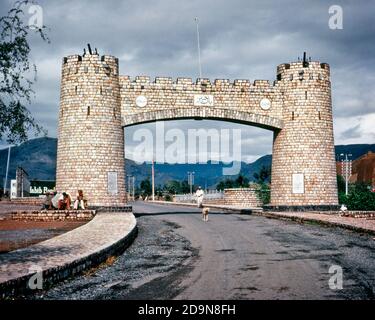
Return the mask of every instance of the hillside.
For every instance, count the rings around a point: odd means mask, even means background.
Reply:
[[[9,178],[12,179],[15,177],[16,166],[21,166],[28,172],[31,179],[48,180],[55,180],[57,139],[53,138],[37,138],[24,143],[11,149],[11,157],[9,173]],[[167,181],[172,179],[181,180],[187,180],[187,171],[195,171],[195,183],[204,186],[210,187],[215,185],[221,180],[225,178],[222,174],[222,169],[231,165],[221,163],[215,164],[209,162],[206,164],[155,164],[156,180],[156,185],[162,185]],[[126,174],[135,175],[137,184],[144,179],[149,178],[151,174],[151,164],[137,164],[133,161],[127,159],[126,164]],[[354,159],[358,158],[369,151],[375,152],[375,144],[355,144],[353,145],[340,145],[335,147],[336,154],[345,153],[351,153]],[[266,155],[251,163],[241,163],[241,172],[252,180],[254,173],[259,171],[262,166],[271,166],[272,155]],[[5,176],[7,153],[8,149],[0,150],[0,175],[1,187]]]

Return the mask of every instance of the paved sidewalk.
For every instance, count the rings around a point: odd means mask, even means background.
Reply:
[[[10,289],[25,289],[27,283],[30,277],[36,273],[36,267],[41,268],[44,280],[48,285],[55,282],[66,278],[105,260],[107,256],[124,248],[125,244],[133,239],[126,239],[135,235],[136,226],[136,219],[132,213],[122,213],[98,213],[95,218],[83,226],[51,239],[23,249],[16,250],[6,254],[0,255],[0,296],[6,297]]]
[[[347,217],[341,216],[337,214],[328,214],[312,212],[283,212],[267,211],[265,212],[259,212],[255,213],[255,214],[273,218],[286,219],[295,221],[300,222],[314,222],[326,225],[336,226],[360,232],[364,232],[369,233],[375,235],[375,218],[359,218]]]

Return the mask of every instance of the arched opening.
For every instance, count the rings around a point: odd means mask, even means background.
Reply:
[[[148,120],[125,127],[126,186],[130,193],[134,192],[136,196],[143,192],[148,194],[151,190],[142,190],[150,187],[151,179],[152,162],[154,159],[155,177],[155,195],[165,197],[169,193],[189,193],[199,185],[209,193],[213,193],[224,188],[249,187],[249,183],[260,182],[269,185],[270,181],[271,161],[273,134],[272,130],[265,130],[264,125],[229,119],[225,121],[221,119],[181,118],[177,120],[164,119],[159,121]],[[189,173],[194,173],[193,182],[190,181]]]

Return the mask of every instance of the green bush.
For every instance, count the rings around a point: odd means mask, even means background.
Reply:
[[[166,194],[164,197],[164,200],[167,201],[171,202],[172,200],[172,196],[170,194]]]
[[[347,197],[344,192],[339,192],[339,204],[345,204],[349,210],[371,211],[375,210],[375,193],[369,190],[368,185],[361,183],[351,184],[349,189],[350,191]]]
[[[260,187],[256,189],[256,193],[260,199],[263,205],[269,204],[270,202],[270,188],[268,184],[264,183],[260,183],[259,186]]]

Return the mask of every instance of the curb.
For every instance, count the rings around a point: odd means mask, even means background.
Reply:
[[[317,223],[324,226],[331,227],[337,227],[353,231],[360,233],[364,233],[372,235],[375,235],[375,230],[359,227],[349,224],[342,223],[330,221],[320,220],[321,219],[308,218],[293,216],[289,216],[280,214],[276,214],[269,212],[257,212],[253,215],[262,216],[268,218],[275,219],[292,221],[300,223]]]
[[[123,252],[132,244],[138,233],[137,223],[135,217],[132,213],[130,217],[132,224],[130,230],[122,238],[106,247],[102,248],[95,252],[82,257],[78,257],[74,260],[63,265],[56,265],[42,270],[43,282],[43,290],[50,288],[53,285],[66,279],[79,274],[86,270],[97,266],[108,259],[111,256],[117,256]],[[20,276],[0,283],[0,299],[9,299],[15,296],[35,292],[35,290],[29,289],[28,282],[35,273]],[[73,232],[83,227],[82,226],[69,232]]]
[[[238,208],[222,207],[218,205],[205,205],[203,206],[223,210],[229,212],[243,214],[252,214],[257,216],[261,216],[274,219],[285,220],[292,221],[300,223],[317,223],[324,226],[329,227],[337,227],[349,230],[360,233],[364,233],[372,235],[375,235],[375,230],[360,227],[349,224],[323,220],[319,219],[301,217],[285,215],[281,213],[275,214],[271,212],[267,211],[262,211],[255,208],[247,208],[242,209]],[[158,201],[150,202],[151,203],[173,205],[196,207],[196,204],[180,203]]]
[[[217,205],[207,204],[203,204],[203,208],[204,207],[215,209],[219,209],[229,213],[246,214],[250,214],[254,213],[258,209],[254,208],[244,208],[228,207]],[[198,209],[197,205],[192,203],[180,203],[164,201],[148,201],[148,203],[155,204],[168,205],[172,205],[190,207],[196,208]]]

